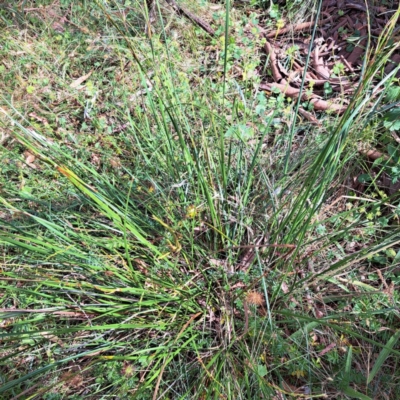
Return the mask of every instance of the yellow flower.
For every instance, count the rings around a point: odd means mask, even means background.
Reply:
[[[350,344],[349,340],[343,335],[341,335],[340,339],[338,341],[338,346],[349,346]]]
[[[290,375],[295,376],[298,378],[304,377],[306,376],[306,372],[303,370],[296,370]]]
[[[197,215],[197,208],[193,205],[191,205],[187,208],[186,213],[186,217],[192,219],[196,217]]]
[[[283,19],[279,19],[278,21],[277,19],[276,25],[277,29],[280,29],[284,27],[285,23]]]
[[[388,197],[384,191],[380,190],[378,192],[382,199],[386,199]]]

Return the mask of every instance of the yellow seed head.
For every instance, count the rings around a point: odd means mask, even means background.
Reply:
[[[248,292],[246,296],[246,300],[249,304],[256,305],[262,305],[264,301],[263,295],[259,293],[254,291],[255,292]]]

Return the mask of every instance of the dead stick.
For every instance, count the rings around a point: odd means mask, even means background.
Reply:
[[[282,76],[279,71],[277,65],[277,63],[274,49],[268,41],[266,41],[264,47],[264,48],[266,52],[269,56],[270,65],[273,77],[275,81],[275,82],[279,82],[282,78]]]
[[[215,32],[211,26],[206,22],[189,11],[185,9],[176,3],[175,0],[166,0],[167,2],[177,13],[185,15],[186,17],[198,25],[204,30],[208,33],[213,36],[215,36]]]
[[[299,108],[298,110],[299,114],[300,114],[313,124],[319,126],[323,125],[318,121],[318,119],[313,116],[312,113],[309,112],[300,107]]]
[[[317,22],[314,21],[310,21],[312,22],[306,22],[293,26],[293,25],[286,28],[276,30],[275,32],[272,32],[266,35],[267,38],[272,38],[289,32],[296,31],[300,31],[308,28],[312,26]],[[318,23],[322,26],[324,25],[328,22],[330,22],[330,18],[322,20]]]
[[[318,76],[323,78],[325,79],[329,79],[330,77],[330,73],[328,69],[323,65],[323,61],[321,57],[320,59],[319,52],[319,47],[317,46],[316,45],[313,54],[313,63],[314,69]]]
[[[345,111],[346,107],[336,104],[317,98],[313,95],[309,96],[303,91],[301,99],[305,101],[309,101],[313,106],[315,110],[321,111],[325,111],[329,110],[334,111],[340,113]],[[300,94],[300,90],[293,87],[287,84],[272,83],[274,84],[262,84],[258,87],[263,90],[271,91],[273,87],[277,88],[283,93],[288,96],[292,98],[297,98]]]

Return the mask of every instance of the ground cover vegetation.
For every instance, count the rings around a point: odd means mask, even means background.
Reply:
[[[0,2],[0,225],[0,397],[6,399],[291,399],[295,398],[362,399],[396,399],[399,392],[400,321],[398,288],[400,281],[399,178],[400,174],[399,101],[399,6],[396,2],[316,1],[219,1],[55,0]]]

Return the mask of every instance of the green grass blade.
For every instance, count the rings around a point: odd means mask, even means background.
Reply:
[[[367,384],[370,384],[380,370],[382,366],[388,357],[391,355],[393,348],[396,344],[400,336],[400,330],[398,330],[389,340],[386,345],[381,351],[377,359],[376,360],[374,365],[367,377]]]
[[[352,398],[354,398],[362,400],[373,400],[373,399],[353,389],[349,387],[347,387],[347,388],[343,390],[343,393],[348,396]]]

